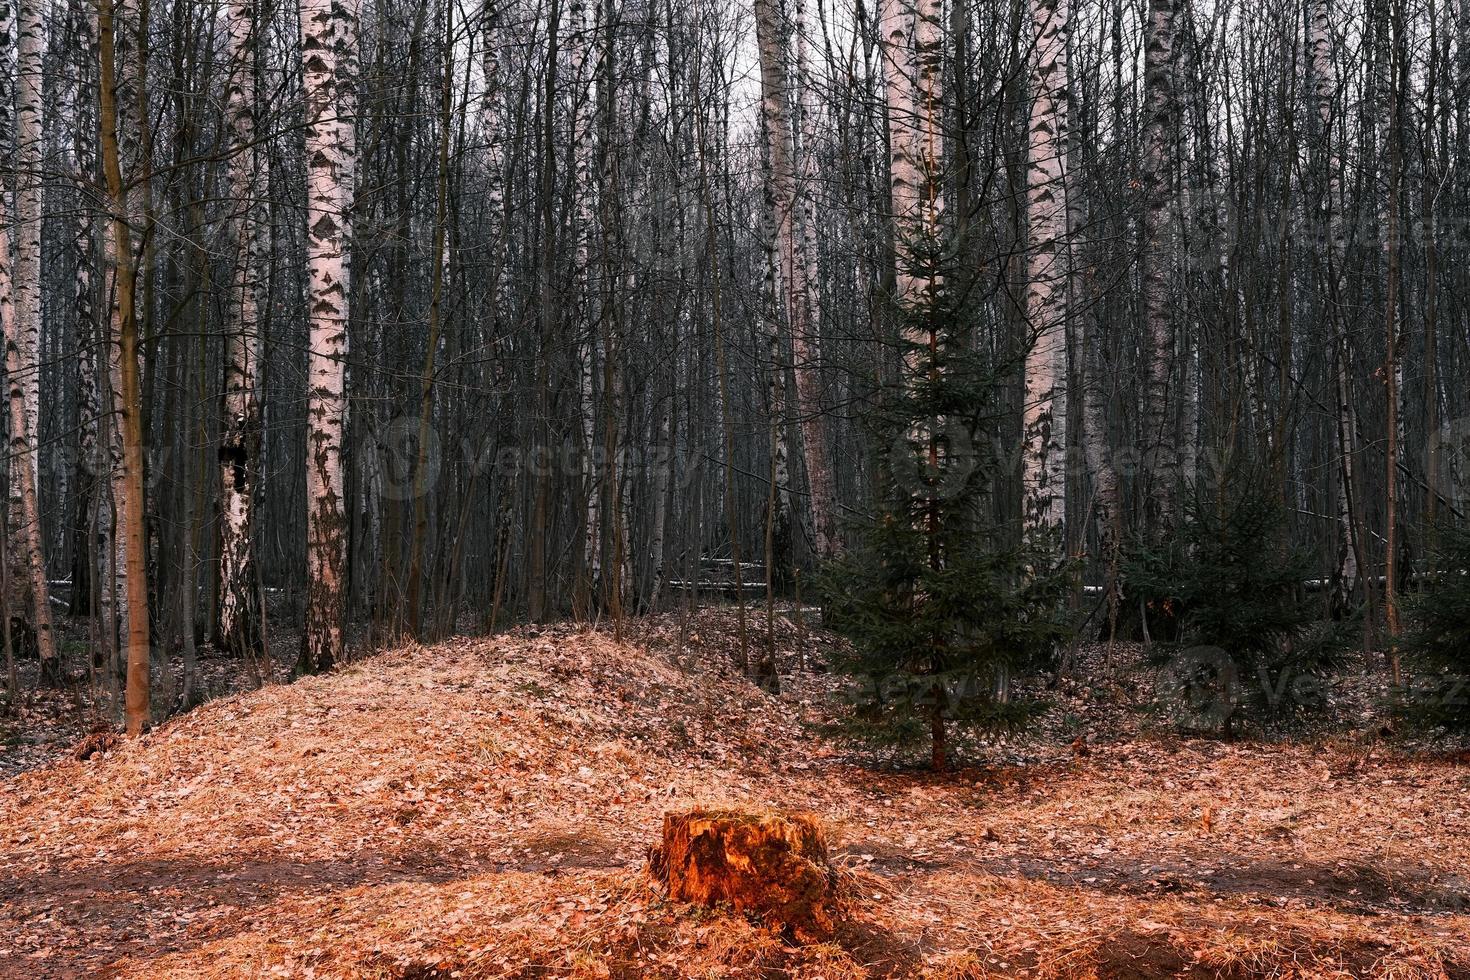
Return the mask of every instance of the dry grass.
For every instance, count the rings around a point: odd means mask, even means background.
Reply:
[[[971,769],[944,779],[872,771],[823,742],[802,723],[826,712],[821,678],[807,676],[773,699],[732,676],[714,640],[718,619],[689,631],[701,639],[681,646],[651,626],[640,647],[569,629],[403,649],[330,675],[217,701],[119,749],[0,782],[0,975],[158,977],[822,977],[1439,977],[1469,976],[1470,768],[1444,760],[1413,761],[1347,747],[1235,746],[1124,737],[1074,760],[1064,743],[1030,748],[1033,762]],[[666,810],[696,806],[810,809],[825,819],[846,884],[847,921],[832,944],[796,948],[755,923],[663,902],[642,873],[643,856]]]

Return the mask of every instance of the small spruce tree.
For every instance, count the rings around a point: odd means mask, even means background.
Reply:
[[[1441,725],[1457,731],[1470,731],[1470,527],[1439,528],[1432,575],[1423,590],[1410,601],[1411,627],[1402,648],[1406,660],[1413,668],[1413,679],[1402,692],[1403,708],[1411,719],[1428,725]]]
[[[906,750],[927,744],[932,769],[948,767],[952,729],[985,732],[1019,725],[1035,713],[1036,706],[1010,696],[1007,674],[1034,666],[1050,654],[1067,633],[1063,608],[1071,578],[1058,541],[1020,542],[986,516],[998,466],[992,447],[1005,415],[996,407],[1003,379],[1017,364],[995,366],[976,351],[959,276],[941,274],[942,249],[912,248],[919,277],[930,284],[921,303],[899,313],[903,368],[899,382],[881,391],[866,419],[876,446],[885,448],[876,464],[880,475],[875,512],[856,527],[857,545],[822,571],[826,621],[852,641],[851,651],[834,666],[856,679],[846,733],[866,741]]]
[[[1291,546],[1285,508],[1251,466],[1227,467],[1227,475],[1218,485],[1195,484],[1185,497],[1185,518],[1175,537],[1161,547],[1136,547],[1124,567],[1125,593],[1141,607],[1151,624],[1169,623],[1171,635],[1155,648],[1169,667],[1189,670],[1191,676],[1173,679],[1190,687],[1222,686],[1203,697],[1212,710],[1185,719],[1187,728],[1204,718],[1228,735],[1239,708],[1280,721],[1320,702],[1325,672],[1336,663],[1341,651],[1340,639],[1332,630],[1316,627],[1314,609],[1302,591],[1310,566],[1305,554]],[[1219,651],[1215,658],[1196,656],[1203,647]],[[1203,692],[1191,689],[1187,695],[1196,706]]]

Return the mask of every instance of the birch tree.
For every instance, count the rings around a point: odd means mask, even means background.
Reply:
[[[349,307],[349,242],[356,161],[356,112],[358,3],[354,0],[301,0],[303,83],[306,101],[307,217],[307,259],[309,335],[307,374],[307,588],[299,670],[308,673],[328,670],[344,658],[346,526],[342,457],[347,406],[346,377]]]
[[[1306,40],[1311,99],[1320,157],[1319,166],[1326,172],[1318,216],[1325,231],[1322,309],[1328,323],[1331,347],[1336,469],[1333,496],[1336,540],[1334,550],[1334,607],[1347,609],[1357,585],[1359,539],[1355,528],[1353,498],[1357,429],[1346,324],[1339,307],[1343,293],[1342,268],[1347,254],[1341,213],[1342,167],[1338,138],[1340,100],[1334,57],[1334,41],[1328,0],[1311,0],[1307,13]]]
[[[755,0],[755,16],[761,68],[762,116],[769,162],[770,193],[775,222],[774,236],[777,268],[781,282],[782,318],[789,328],[806,468],[811,489],[811,506],[817,555],[828,558],[839,549],[835,530],[832,474],[826,458],[826,427],[822,410],[816,360],[817,316],[813,215],[799,198],[799,189],[811,194],[811,171],[803,166],[805,180],[799,186],[790,87],[786,20],[775,0]]]
[[[1174,497],[1179,474],[1177,453],[1169,411],[1171,375],[1174,361],[1174,337],[1169,294],[1170,245],[1169,224],[1172,182],[1171,145],[1175,114],[1173,71],[1175,0],[1148,0],[1144,60],[1144,125],[1142,155],[1142,181],[1144,198],[1140,263],[1141,301],[1148,345],[1144,400],[1145,447],[1151,468],[1151,494],[1155,502],[1154,523],[1150,530],[1156,540],[1168,532],[1174,520]]]
[[[938,183],[942,149],[942,33],[940,6],[937,0],[881,0],[879,16],[889,147],[889,196],[896,241],[896,303],[909,310],[919,305],[931,284],[914,275],[912,243],[937,238],[943,202]],[[909,342],[922,347],[927,338],[912,333]]]
[[[72,580],[70,611],[74,615],[96,615],[105,596],[100,586],[108,580],[103,562],[109,553],[98,545],[99,534],[104,533],[109,518],[103,514],[107,501],[105,474],[107,459],[101,403],[100,351],[106,349],[106,327],[99,316],[96,235],[95,187],[97,134],[95,89],[98,55],[94,5],[88,0],[67,0],[65,28],[71,55],[65,75],[63,103],[72,132],[64,144],[70,148],[69,159],[75,173],[79,204],[75,215],[73,248],[76,270],[74,293],[78,440],[74,482]],[[103,649],[94,649],[94,665],[100,665]]]
[[[28,595],[31,603],[28,625],[40,660],[42,683],[57,684],[62,678],[52,628],[47,577],[42,545],[35,464],[37,458],[30,414],[25,405],[26,379],[35,375],[38,366],[23,361],[20,317],[15,300],[14,275],[11,268],[9,222],[4,197],[0,193],[0,326],[3,330],[6,376],[11,505],[15,512],[10,524],[15,530],[9,551],[22,559],[12,563],[13,573],[22,573],[25,590],[12,588],[12,595]],[[4,38],[6,11],[0,7],[0,39]],[[13,607],[9,613],[13,622],[19,609]]]
[[[1035,39],[1029,132],[1027,201],[1029,248],[1027,263],[1026,312],[1030,327],[1030,341],[1025,360],[1022,446],[1023,466],[1023,517],[1028,533],[1059,530],[1065,515],[1066,485],[1067,260],[1065,242],[1068,211],[1066,197],[1068,0],[1032,0],[1031,10]]]
[[[39,365],[42,269],[41,264],[41,227],[43,76],[42,56],[44,48],[42,7],[39,0],[17,0],[16,143],[17,179],[16,193],[15,302],[19,330],[17,337],[23,381],[27,428],[33,435],[38,429],[39,391]]]
[[[12,622],[19,625],[24,638],[35,637],[35,648],[42,659],[42,676],[47,683],[57,683],[60,675],[50,631],[49,591],[44,570],[44,541],[37,477],[39,459],[36,439],[39,428],[41,246],[42,102],[42,11],[36,0],[19,0],[14,25],[16,39],[15,82],[15,263],[5,274],[12,306],[6,327],[8,385],[19,390],[21,400],[7,399],[8,412],[22,416],[10,422],[11,472],[7,531],[13,558],[8,601]],[[0,42],[9,50],[9,6],[0,15]],[[41,575],[33,575],[31,565],[41,560]]]
[[[575,315],[573,328],[580,344],[578,363],[581,404],[582,441],[585,463],[584,557],[588,594],[599,597],[602,588],[604,539],[603,529],[604,475],[597,463],[597,392],[598,338],[592,315],[592,281],[589,252],[594,229],[595,206],[593,171],[593,97],[590,65],[592,58],[594,17],[589,14],[589,0],[570,0],[568,6],[569,28],[568,43],[571,129],[570,134],[575,196],[574,249],[573,264],[576,294],[573,300]]]
[[[261,341],[258,317],[259,271],[263,263],[263,235],[256,215],[259,192],[255,121],[255,81],[258,36],[255,0],[233,0],[226,9],[229,62],[224,103],[231,137],[227,182],[233,210],[230,244],[233,257],[226,329],[226,355],[222,437],[219,458],[220,529],[216,645],[236,655],[254,655],[260,647],[261,598],[257,586],[253,547],[256,473],[258,469],[260,412],[257,394],[257,368]]]

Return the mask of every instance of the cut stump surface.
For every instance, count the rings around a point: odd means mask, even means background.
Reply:
[[[667,887],[670,899],[708,906],[725,905],[787,931],[802,941],[820,941],[830,938],[833,930],[834,874],[828,860],[824,835],[817,820],[809,814],[782,815],[703,810],[664,814],[663,845],[650,850],[650,873]]]

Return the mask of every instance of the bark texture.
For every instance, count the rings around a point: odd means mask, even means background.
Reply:
[[[346,525],[342,457],[347,408],[346,387],[349,309],[348,245],[356,161],[357,1],[305,0],[301,7],[306,108],[307,206],[307,255],[309,331],[307,429],[307,594],[299,671],[327,671],[344,657]]]
[[[10,469],[7,537],[10,543],[9,614],[22,644],[41,656],[43,678],[52,683],[60,677],[51,626],[38,486],[37,436],[39,429],[41,234],[42,56],[43,44],[41,9],[37,0],[22,0],[16,5],[15,30],[15,213],[14,268],[1,271],[6,310],[5,336],[9,423]],[[8,4],[1,15],[0,40],[8,54],[11,29]],[[8,221],[4,244],[9,248]]]
[[[1173,168],[1170,142],[1176,114],[1173,74],[1174,60],[1176,0],[1149,0],[1144,57],[1143,210],[1143,246],[1140,258],[1141,300],[1149,346],[1144,398],[1145,445],[1148,453],[1154,509],[1151,531],[1157,536],[1173,526],[1175,490],[1179,475],[1179,464],[1170,412],[1170,383],[1174,359],[1174,332],[1170,307],[1169,276],[1171,265],[1169,225]]]
[[[1317,131],[1320,162],[1325,177],[1320,216],[1326,235],[1322,258],[1325,267],[1323,305],[1330,328],[1337,472],[1333,492],[1336,544],[1334,550],[1334,609],[1345,610],[1351,605],[1359,577],[1357,556],[1360,545],[1354,523],[1354,497],[1357,424],[1350,367],[1350,350],[1345,317],[1339,308],[1343,289],[1342,271],[1346,255],[1341,205],[1342,163],[1338,149],[1337,114],[1340,110],[1339,89],[1333,59],[1335,45],[1327,0],[1312,0],[1306,18],[1306,41],[1311,97]]]
[[[798,152],[792,120],[795,101],[791,97],[791,76],[787,21],[775,0],[755,0],[755,19],[760,58],[763,126],[766,135],[777,269],[781,283],[780,298],[783,315],[777,319],[789,329],[804,458],[811,490],[811,505],[816,552],[828,558],[840,549],[835,526],[835,491],[826,449],[827,431],[817,370],[817,346],[819,311],[815,262],[815,215],[806,202],[815,176],[811,168],[812,151],[809,119],[798,165]],[[803,119],[807,119],[811,106],[803,105]],[[800,58],[795,76],[801,79]]]
[[[142,30],[138,7],[128,4],[114,6],[113,0],[99,0],[98,21],[100,44],[100,141],[110,206],[109,265],[113,293],[111,358],[119,452],[114,457],[113,489],[119,550],[118,569],[125,588],[126,662],[125,724],[128,735],[139,736],[150,717],[150,633],[145,514],[143,431],[138,310],[135,293],[135,261],[131,230],[138,217],[125,175],[135,174],[139,144],[136,129],[125,125],[127,109],[136,105],[141,86],[137,64],[137,42]]]
[[[220,550],[215,645],[236,655],[254,655],[260,650],[261,606],[253,558],[254,488],[260,441],[260,413],[257,389],[257,370],[261,341],[258,314],[259,271],[263,263],[263,237],[256,209],[258,156],[255,147],[255,85],[257,30],[254,0],[233,0],[227,9],[229,36],[229,73],[226,85],[226,111],[232,138],[227,180],[234,208],[232,242],[234,253],[227,322],[223,433],[219,453]]]
[[[12,523],[17,532],[12,538],[12,555],[17,558],[15,573],[23,574],[24,590],[12,589],[12,596],[27,594],[31,603],[27,632],[34,637],[35,649],[40,658],[43,682],[55,683],[61,680],[49,604],[49,592],[41,540],[33,435],[24,402],[25,380],[34,370],[28,372],[22,360],[18,311],[13,298],[10,247],[6,209],[0,195],[0,325],[3,331],[9,425],[8,440],[13,507],[15,511]],[[20,610],[12,608],[12,620]]]
[[[1065,242],[1067,231],[1066,169],[1067,129],[1067,60],[1068,0],[1031,0],[1035,42],[1029,137],[1027,203],[1029,245],[1027,265],[1026,312],[1030,329],[1030,343],[1025,360],[1023,422],[1023,516],[1027,532],[1049,532],[1061,528],[1065,515],[1066,488],[1067,260]]]
[[[922,302],[925,291],[933,286],[914,274],[911,252],[914,242],[937,239],[943,204],[939,181],[943,153],[942,112],[943,59],[941,5],[935,0],[883,0],[879,11],[882,57],[888,124],[890,200],[896,240],[896,302],[902,307],[914,307]],[[910,336],[913,344],[923,344],[924,337]]]
[[[662,845],[650,850],[650,871],[667,889],[671,899],[707,906],[724,904],[807,941],[822,941],[832,937],[836,907],[835,877],[828,860],[825,836],[815,817],[805,814],[761,815],[729,811],[697,811],[665,814]]]

